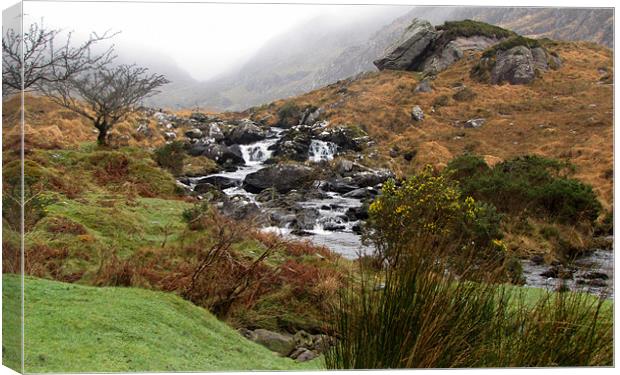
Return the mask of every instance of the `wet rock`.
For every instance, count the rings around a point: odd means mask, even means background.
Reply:
[[[304,125],[305,126],[296,126],[287,131],[277,143],[273,147],[273,155],[296,161],[303,161],[307,160],[310,147],[313,137],[312,128]]]
[[[193,139],[199,139],[203,137],[203,133],[200,129],[196,128],[194,128],[185,132],[185,136],[188,138]]]
[[[535,255],[531,257],[530,261],[535,265],[542,265],[544,262],[544,257],[540,255]]]
[[[424,114],[420,106],[417,105],[413,107],[411,112],[411,116],[414,121],[422,121],[424,118]]]
[[[281,193],[286,193],[294,189],[298,189],[312,184],[313,169],[302,165],[288,164],[282,164],[280,165],[271,165],[256,172],[250,174],[246,176],[243,186],[245,190],[254,193],[259,193],[268,188],[272,188]]]
[[[346,178],[337,178],[329,180],[325,188],[329,191],[336,192],[342,194],[348,193],[349,192],[360,188],[360,186],[355,184],[354,183],[352,178],[344,179]]]
[[[339,223],[330,221],[323,224],[323,229],[327,231],[341,231],[345,229],[347,227],[343,224]]]
[[[368,219],[368,207],[365,205],[363,205],[359,207],[352,207],[348,209],[345,213],[345,214],[351,222],[352,221],[360,220],[364,220]]]
[[[586,285],[594,287],[607,287],[607,283],[603,280],[601,279],[593,279],[589,280],[583,279],[577,279],[576,282],[577,285]]]
[[[379,192],[373,188],[366,187],[364,188],[360,188],[347,193],[343,195],[344,197],[349,198],[362,199],[360,200],[367,199],[371,199],[377,196]]]
[[[313,236],[315,234],[313,233],[305,230],[299,229],[295,229],[291,231],[291,234],[301,237]]]
[[[370,139],[366,133],[361,129],[357,127],[335,127],[326,129],[315,135],[318,139],[326,142],[330,142],[338,146],[339,150],[345,151],[349,150],[354,151],[361,151],[367,146]]]
[[[309,230],[313,229],[316,223],[320,216],[318,209],[314,208],[305,208],[300,211],[295,215],[295,219],[293,223],[293,227],[298,229]]]
[[[594,272],[589,272],[583,275],[582,277],[586,279],[595,279],[608,280],[609,278],[609,276],[605,273],[601,272],[597,272],[593,271]]]
[[[266,132],[250,120],[245,120],[241,122],[240,121],[239,125],[233,127],[227,135],[225,142],[227,145],[240,144],[248,144],[252,143],[257,142],[266,138]]]
[[[199,184],[203,184],[205,183],[210,184],[222,190],[241,185],[241,180],[227,177],[223,176],[219,176],[211,176],[203,178],[198,181]]]
[[[351,228],[352,231],[357,234],[360,235],[362,234],[362,226],[359,224],[354,224]]]
[[[545,271],[539,275],[545,277],[549,278],[572,279],[575,271],[574,269],[570,269],[559,266],[552,266],[552,267]]]

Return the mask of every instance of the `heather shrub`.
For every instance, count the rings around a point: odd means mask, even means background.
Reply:
[[[602,209],[591,186],[569,177],[573,167],[563,162],[537,156],[522,156],[498,164],[492,168],[488,167],[482,158],[474,155],[465,155],[452,159],[447,168],[452,179],[458,181],[464,194],[494,205],[503,213],[531,215],[544,218],[548,217],[561,223],[572,224],[579,222],[594,223]]]

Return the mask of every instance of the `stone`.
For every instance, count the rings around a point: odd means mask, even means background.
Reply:
[[[360,188],[347,193],[343,195],[345,198],[364,199],[371,199],[378,195],[378,191],[374,189],[369,187],[364,187],[366,188]]]
[[[436,29],[427,21],[415,18],[407,28],[399,40],[395,43],[393,47],[386,51],[383,57],[373,62],[376,67],[380,70],[390,69],[391,70],[411,70],[417,64],[429,45],[434,41],[437,36]]]
[[[266,138],[266,132],[258,126],[253,122],[249,120],[244,120],[238,125],[233,127],[228,135],[225,140],[225,143],[229,145],[238,144],[248,144],[252,143],[257,142]]]
[[[415,87],[414,92],[415,93],[425,93],[432,92],[433,90],[431,86],[430,81],[429,79],[424,79]]]
[[[601,272],[597,272],[593,271],[594,272],[589,272],[583,275],[582,277],[590,280],[595,279],[608,280],[609,278],[609,276],[605,273]]]
[[[313,169],[302,165],[288,164],[281,164],[279,165],[271,165],[265,168],[259,170],[246,176],[243,185],[244,189],[253,193],[259,193],[268,188],[273,188],[280,193],[286,193],[294,189],[298,189],[306,186],[312,183]]]
[[[473,119],[467,120],[463,126],[466,128],[479,128],[483,126],[486,121],[484,118],[475,118],[477,119]]]
[[[417,105],[412,108],[411,115],[412,119],[419,122],[420,120],[421,122],[424,118],[424,114],[420,106]]]
[[[197,184],[210,184],[222,190],[241,185],[241,180],[227,177],[223,176],[219,176],[215,175],[200,179]]]
[[[305,349],[300,354],[299,353],[295,359],[298,362],[304,362],[309,361],[318,357],[318,354],[310,350]]]
[[[200,129],[194,128],[185,132],[185,136],[188,138],[193,139],[199,139],[203,137],[203,133]]]
[[[295,349],[293,337],[289,335],[286,335],[270,331],[263,329],[257,329],[253,331],[253,341],[267,348],[272,351],[276,352],[284,356],[287,356]]]

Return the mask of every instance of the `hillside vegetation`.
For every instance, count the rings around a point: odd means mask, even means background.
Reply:
[[[55,372],[215,371],[317,369],[320,364],[316,361],[301,365],[288,358],[283,358],[265,348],[246,339],[208,312],[172,294],[154,292],[136,288],[96,288],[27,277],[25,281],[25,352],[26,371],[30,373]],[[3,275],[3,299],[19,299],[19,277],[10,275]],[[5,357],[5,361],[14,363],[15,358]]]
[[[285,101],[279,101],[269,106],[256,108],[254,117],[259,118],[270,112],[275,122],[278,107],[293,101],[298,107],[315,106],[326,109],[325,118],[333,124],[349,124],[359,126],[378,142],[375,152],[383,163],[406,175],[429,163],[441,168],[454,157],[466,152],[485,155],[491,163],[521,155],[525,152],[568,161],[576,166],[575,177],[593,186],[605,208],[609,209],[612,204],[612,183],[610,171],[613,165],[612,119],[613,103],[612,86],[605,81],[613,70],[611,50],[589,43],[558,43],[549,49],[560,55],[563,61],[562,69],[547,72],[530,85],[504,85],[500,86],[481,84],[471,79],[469,73],[479,55],[464,59],[441,73],[431,83],[434,91],[420,94],[414,91],[422,78],[417,72],[389,71],[367,73]],[[459,123],[473,118],[485,118],[485,124],[477,129],[462,128]],[[425,113],[425,120],[418,124],[411,119],[411,108],[418,104]],[[454,96],[465,87],[472,95]],[[415,157],[407,161],[406,153],[414,153]]]

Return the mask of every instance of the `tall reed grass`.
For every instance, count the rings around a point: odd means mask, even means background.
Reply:
[[[333,369],[494,367],[571,366],[613,365],[613,320],[608,302],[590,295],[574,293],[542,293],[539,300],[534,301],[520,288],[487,282],[473,282],[447,272],[446,261],[439,254],[450,252],[438,249],[451,245],[428,238],[411,245],[396,264],[378,272],[363,268],[360,261],[361,278],[350,283],[350,287],[341,294],[339,302],[334,308],[333,333],[336,338],[335,344],[325,351],[326,368]]]

